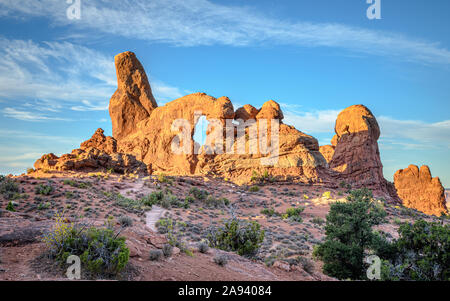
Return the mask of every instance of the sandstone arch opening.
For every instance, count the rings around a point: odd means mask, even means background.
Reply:
[[[201,115],[198,119],[195,125],[192,138],[194,142],[194,154],[200,154],[203,146],[206,144],[207,131],[209,123],[205,115]]]

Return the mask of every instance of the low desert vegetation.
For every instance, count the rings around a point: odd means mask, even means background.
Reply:
[[[424,281],[439,280],[450,280],[450,259],[448,255],[450,251],[450,226],[438,223],[419,220],[414,223],[402,223],[398,231],[399,239],[389,240],[385,233],[373,231],[373,227],[385,222],[386,213],[381,203],[373,199],[371,191],[366,189],[352,190],[347,198],[348,202],[344,203],[339,202],[332,205],[327,216],[325,229],[326,233],[325,241],[315,247],[313,255],[323,261],[323,273],[341,279],[367,280],[367,272],[368,265],[363,260],[370,255],[378,255],[382,261],[382,267],[381,274],[382,280],[420,280]]]
[[[9,200],[13,200],[19,198],[20,198],[20,190],[18,184],[13,180],[7,177],[0,175],[0,193],[5,199]]]
[[[213,259],[216,264],[218,264],[218,265],[223,267],[224,266],[228,263],[228,259],[226,255],[224,254],[216,254]]]
[[[398,230],[399,238],[388,244],[383,255],[382,270],[382,280],[393,280],[397,281],[401,280],[432,281],[450,281],[450,225],[442,225],[439,223],[420,220],[413,223],[403,223]]]
[[[250,193],[251,192],[258,192],[260,191],[260,187],[256,185],[252,186],[249,188]]]
[[[295,208],[289,208],[287,209],[285,214],[282,215],[282,218],[285,219],[289,219],[293,221],[300,222],[302,222],[302,219],[301,214],[304,210],[306,208],[302,207],[299,207]]]
[[[252,256],[256,254],[264,240],[265,232],[256,221],[250,221],[240,220],[236,218],[232,218],[224,223],[224,225],[220,227],[210,229],[207,237],[210,243],[211,247],[227,251],[231,251],[243,256]]]
[[[68,257],[74,255],[80,257],[82,265],[82,270],[86,270],[92,276],[96,277],[103,276],[107,277],[114,276],[121,272],[127,264],[129,259],[129,250],[125,243],[125,238],[118,236],[113,229],[107,227],[101,228],[81,226],[77,226],[72,223],[68,223],[62,214],[57,214],[55,223],[52,229],[44,235],[43,240],[49,250],[51,258],[53,258],[62,265],[65,265]]]
[[[54,189],[53,186],[49,185],[39,184],[41,185],[36,186],[35,191],[36,194],[44,195],[47,196],[53,193]]]

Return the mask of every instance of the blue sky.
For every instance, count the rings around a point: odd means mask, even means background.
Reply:
[[[282,104],[286,123],[316,137],[321,145],[328,144],[334,133],[334,122],[339,111],[353,104],[365,104],[376,115],[382,131],[379,143],[386,178],[392,180],[393,172],[410,164],[429,165],[434,176],[439,176],[445,187],[450,187],[450,117],[450,87],[449,83],[450,67],[450,2],[446,0],[381,0],[381,20],[370,20],[365,16],[368,5],[365,0],[280,0],[214,1],[200,0],[125,0],[119,1],[81,0],[81,20],[69,20],[65,14],[69,4],[64,0],[0,0],[0,173],[21,173],[45,152],[67,153],[91,136],[99,126],[111,135],[111,125],[107,108],[109,99],[117,87],[113,56],[128,49],[135,52],[146,70],[159,105],[193,92],[204,92],[215,97],[228,96],[236,107],[248,103],[258,107],[271,98]]]

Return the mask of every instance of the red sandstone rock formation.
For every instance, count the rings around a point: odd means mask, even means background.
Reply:
[[[139,161],[133,156],[129,154],[117,153],[116,139],[109,137],[105,137],[102,129],[98,129],[90,140],[81,143],[81,148],[73,150],[70,154],[65,154],[59,157],[53,154],[48,154],[43,156],[35,162],[34,166],[36,170],[59,171],[79,171],[112,170],[119,173],[129,173],[133,172],[142,173],[147,173],[147,168],[145,164]]]
[[[109,110],[112,123],[113,135],[116,139],[120,139],[134,132],[138,123],[139,122],[149,117],[151,112],[158,106],[152,94],[152,91],[146,74],[140,62],[132,52],[125,52],[115,56],[115,61],[118,84],[118,88],[110,100]]]
[[[365,187],[384,192],[395,198],[395,190],[392,185],[384,179],[381,160],[377,141],[380,135],[380,130],[377,121],[369,109],[362,105],[354,105],[343,110],[338,116],[335,127],[335,135],[332,141],[332,145],[324,146],[320,148],[322,154],[329,164],[329,167],[335,172],[335,177],[337,181],[343,181],[351,184],[354,188]]]
[[[449,214],[446,206],[445,191],[438,177],[432,178],[429,167],[425,165],[419,169],[417,165],[410,165],[408,168],[399,170],[394,174],[394,184],[397,191],[398,195],[403,202],[403,205],[407,207],[416,209],[430,215],[441,216],[442,213]]]
[[[262,173],[268,170],[272,175],[285,177],[290,176],[302,178],[305,182],[315,182],[320,180],[318,169],[325,168],[326,163],[319,151],[319,147],[316,139],[282,123],[283,114],[278,103],[272,100],[265,103],[259,111],[251,105],[246,105],[235,112],[232,104],[227,97],[214,98],[203,93],[196,93],[182,97],[169,103],[162,107],[156,107],[156,102],[152,101],[150,108],[144,106],[148,117],[138,104],[149,103],[147,98],[139,99],[121,96],[120,101],[117,95],[129,90],[129,86],[135,82],[128,73],[138,70],[139,78],[146,78],[145,72],[132,53],[127,53],[116,56],[116,64],[119,86],[118,90],[110,101],[110,114],[113,121],[113,135],[117,140],[117,148],[119,152],[131,154],[148,165],[148,169],[155,172],[162,172],[173,175],[203,175],[207,174],[226,177],[241,183],[250,180],[254,172]],[[261,154],[258,142],[258,152],[243,155],[224,153],[227,149],[214,147],[215,153],[198,153],[199,149],[204,151],[213,149],[204,145],[201,149],[192,139],[194,129],[200,115],[204,115],[210,123],[207,133],[209,138],[220,139],[225,147],[227,130],[237,139],[237,125],[232,125],[232,128],[226,129],[226,119],[232,119],[247,121],[254,119],[257,126],[264,119],[268,119],[269,132],[265,134],[270,141],[270,135],[271,119],[280,120],[279,159],[275,165],[267,167],[261,165],[261,158],[268,157],[273,154]],[[188,139],[183,146],[190,150],[189,154],[181,153],[175,153],[172,147],[172,143],[182,128],[178,126],[172,127],[175,120],[186,120],[189,128]],[[223,132],[217,131],[217,127],[211,122],[214,120],[224,127]],[[252,137],[244,142],[248,151]],[[134,66],[138,64],[138,68],[123,68],[123,64]],[[245,129],[246,136],[250,136],[249,129]],[[236,150],[236,142],[230,148]]]
[[[103,129],[99,128],[90,139],[82,143],[81,142],[80,148],[82,149],[95,148],[109,154],[116,153],[117,151],[117,141],[113,138],[109,136],[105,138]]]

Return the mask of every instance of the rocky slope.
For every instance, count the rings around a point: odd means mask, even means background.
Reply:
[[[63,212],[68,222],[103,227],[106,221],[112,221],[115,231],[125,238],[130,252],[130,263],[118,279],[131,280],[248,280],[310,280],[333,280],[322,273],[322,263],[313,258],[312,253],[314,246],[323,240],[325,233],[325,219],[331,204],[337,201],[345,201],[347,188],[330,189],[316,185],[296,183],[268,183],[260,185],[260,191],[251,192],[247,186],[239,186],[217,178],[199,177],[167,177],[161,181],[157,176],[140,177],[132,174],[124,175],[99,172],[91,174],[79,172],[36,171],[29,175],[10,178],[19,186],[20,196],[14,200],[15,213],[0,209],[0,280],[66,280],[65,271],[46,257],[47,248],[42,242],[42,235],[53,226],[56,212]],[[228,198],[236,216],[241,219],[257,221],[266,232],[264,241],[255,258],[250,260],[233,253],[210,249],[205,254],[198,251],[198,243],[206,237],[209,227],[220,225],[232,215],[226,207],[209,207],[206,203],[198,200],[190,204],[189,209],[174,207],[167,208],[162,216],[184,224],[185,229],[179,234],[179,239],[186,242],[194,254],[188,255],[175,249],[172,255],[156,261],[149,260],[149,251],[163,248],[167,241],[166,237],[147,224],[147,210],[131,205],[153,192],[170,190],[176,198],[183,200],[192,188],[200,189],[215,198]],[[438,220],[411,209],[384,203],[389,219],[379,228],[395,237],[400,222],[421,219]],[[273,208],[279,213],[293,207],[304,207],[301,223],[277,216],[268,217],[260,212],[264,208]],[[224,254],[228,259],[228,264],[223,267],[214,263],[215,254]],[[120,218],[127,216],[132,222],[127,228],[121,229]],[[52,186],[51,192],[47,194],[38,193],[41,186]],[[0,194],[0,208],[5,208],[9,201]]]

